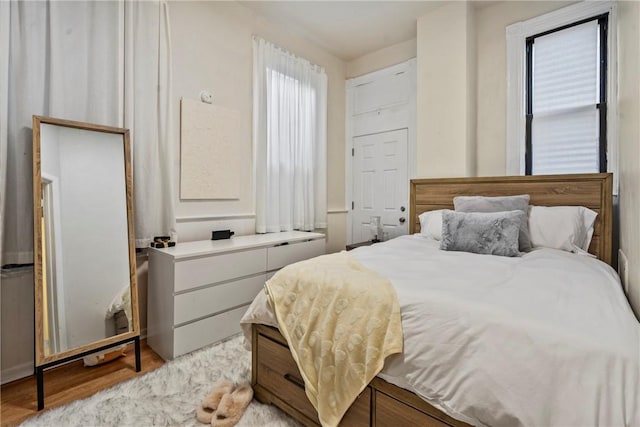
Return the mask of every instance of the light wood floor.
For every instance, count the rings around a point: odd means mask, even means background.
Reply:
[[[84,367],[82,360],[77,361],[48,370],[44,375],[45,401],[45,410],[68,403],[75,400],[88,397],[99,391],[158,368],[165,363],[147,344],[145,340],[141,340],[141,356],[142,370],[139,374],[135,372],[135,353],[132,343],[127,350],[127,356],[97,367]],[[38,414],[36,397],[36,384],[35,375],[1,386],[1,409],[0,422],[2,426],[15,426],[30,417]]]

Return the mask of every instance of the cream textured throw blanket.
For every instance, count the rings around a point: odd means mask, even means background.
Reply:
[[[287,266],[266,283],[267,293],[277,318],[280,331],[288,343],[305,383],[306,394],[318,412],[319,418],[323,426],[336,426],[354,400],[383,367],[385,358],[392,354],[402,352],[403,340],[400,311],[397,295],[391,283],[379,274],[364,267],[345,252],[336,254],[326,255]]]

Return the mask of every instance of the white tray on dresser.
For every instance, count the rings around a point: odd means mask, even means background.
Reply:
[[[147,343],[165,360],[169,360],[240,332],[239,321],[251,302],[262,289],[265,282],[279,269],[289,264],[324,254],[326,243],[324,234],[292,231],[287,232],[233,237],[227,240],[178,243],[175,247],[163,249],[149,249],[148,309]]]

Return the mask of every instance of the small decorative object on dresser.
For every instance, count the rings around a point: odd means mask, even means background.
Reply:
[[[169,236],[155,236],[153,240],[154,241],[150,243],[150,247],[157,248],[161,248],[172,247],[176,245],[175,241],[171,241],[171,237]]]
[[[212,236],[211,240],[220,240],[229,239],[235,234],[233,231],[229,230],[215,230],[213,231],[212,232]]]
[[[263,288],[265,282],[279,269],[289,264],[324,254],[326,245],[324,234],[294,231],[288,232],[241,236],[223,240],[210,240],[182,243],[176,247],[157,249],[151,248],[149,253],[148,310],[148,343],[164,360],[169,360],[240,332],[240,319],[251,302]]]

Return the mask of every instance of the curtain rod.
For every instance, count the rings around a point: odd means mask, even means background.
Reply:
[[[272,45],[272,46],[286,54],[298,59],[306,61],[313,66],[317,67],[325,71],[324,67],[320,65],[313,62],[306,58],[296,54],[292,52],[287,49],[280,46],[261,37],[254,34],[253,36],[252,34],[252,40],[257,41],[257,40],[261,40]]]

